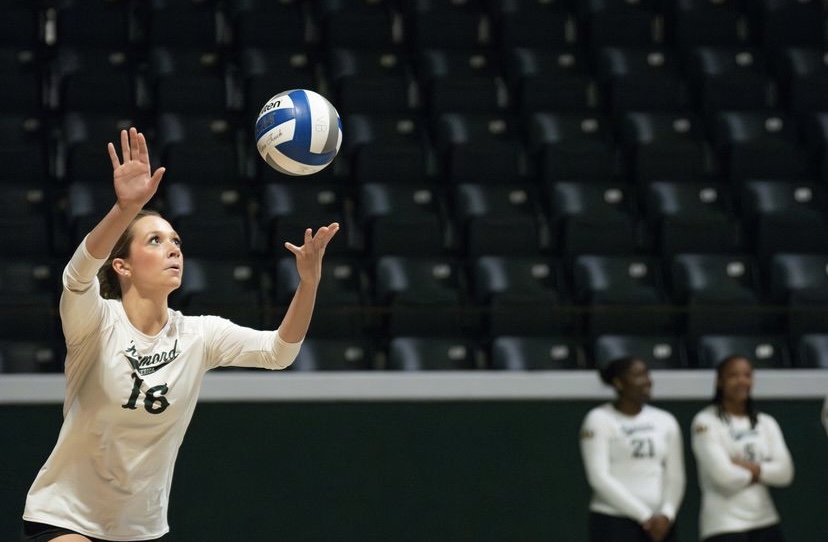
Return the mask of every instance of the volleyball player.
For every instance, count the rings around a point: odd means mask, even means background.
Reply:
[[[592,490],[588,528],[590,542],[675,542],[678,536],[674,523],[685,492],[685,478],[682,437],[679,425],[672,414],[649,404],[652,385],[647,365],[636,357],[624,357],[607,363],[599,372],[602,381],[615,390],[616,400],[595,407],[586,416],[581,427],[580,446],[587,479]]]
[[[778,423],[770,415],[757,411],[751,393],[753,382],[753,366],[749,359],[739,355],[732,355],[718,364],[715,393],[712,402],[695,416],[692,423],[692,447],[696,460],[701,491],[700,536],[706,542],[782,542],[784,538],[780,525],[780,519],[768,487],[784,487],[792,482],[794,469],[791,456]]]
[[[64,421],[55,446],[28,492],[23,517],[23,540],[31,542],[145,541],[162,539],[168,530],[167,514],[173,469],[178,451],[194,410],[203,377],[208,370],[225,365],[281,369],[292,364],[310,324],[326,246],[338,231],[338,223],[305,232],[302,246],[285,243],[285,248],[295,255],[300,281],[283,321],[276,331],[261,331],[242,327],[216,316],[184,316],[168,307],[168,295],[180,286],[185,267],[180,236],[162,216],[142,210],[155,194],[165,170],[152,171],[145,137],[134,128],[120,133],[121,158],[112,142],[107,147],[112,162],[115,204],[80,244],[64,270],[60,312],[66,343]]]

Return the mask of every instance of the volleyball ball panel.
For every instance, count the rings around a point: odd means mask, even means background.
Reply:
[[[258,152],[268,165],[281,173],[297,176],[313,174],[323,169],[331,163],[338,153],[342,139],[342,126],[339,114],[326,98],[313,91],[302,89],[293,89],[275,95],[266,102],[260,111],[255,126],[255,135]]]

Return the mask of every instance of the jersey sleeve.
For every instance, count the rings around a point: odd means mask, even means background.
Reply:
[[[86,247],[85,237],[67,264],[62,275],[62,292],[60,302],[60,316],[66,343],[70,345],[79,343],[82,339],[99,328],[104,314],[105,300],[100,296],[97,275],[98,270],[103,266],[106,260],[97,259],[90,255]]]
[[[580,447],[585,470],[588,483],[594,492],[599,493],[605,501],[618,511],[640,523],[644,522],[653,515],[653,511],[614,477],[610,471],[610,458],[609,441],[611,437],[611,431],[608,423],[598,410],[593,410],[587,416],[582,425],[580,435]]]
[[[668,518],[671,522],[675,521],[676,516],[683,500],[686,486],[685,467],[684,461],[683,440],[679,423],[670,415],[667,421],[668,434],[665,461],[665,471],[663,489],[663,503],[659,512]]]
[[[717,430],[718,421],[706,412],[702,412],[695,417],[692,423],[692,448],[699,471],[704,472],[719,491],[725,494],[732,494],[750,485],[753,476],[748,470],[733,463],[724,443]]]
[[[206,361],[208,369],[231,366],[236,367],[261,368],[274,370],[283,369],[292,364],[303,342],[289,343],[280,338],[278,331],[262,331],[240,326],[224,318],[213,316],[204,316],[205,328],[205,337],[208,353]]]
[[[784,439],[781,429],[775,419],[767,415],[760,415],[767,431],[769,458],[761,460],[759,481],[764,484],[776,487],[783,487],[788,485],[793,481],[794,469],[792,457]]]

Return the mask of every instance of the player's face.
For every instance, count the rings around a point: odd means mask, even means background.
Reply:
[[[164,289],[171,291],[180,287],[183,273],[183,258],[180,239],[178,235],[169,223],[161,217],[153,216],[147,216],[140,219],[133,224],[133,236],[130,248],[130,255],[125,260],[129,266],[131,279],[134,285]]]
[[[622,384],[621,393],[630,399],[636,402],[643,403],[649,401],[651,395],[652,383],[647,365],[642,360],[635,360],[629,366],[622,378]]]
[[[742,358],[736,358],[727,362],[721,370],[718,383],[722,391],[722,395],[725,401],[738,402],[745,402],[749,398],[753,381],[753,367],[749,360]]]

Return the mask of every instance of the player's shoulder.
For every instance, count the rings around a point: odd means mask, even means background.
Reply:
[[[698,435],[703,434],[710,430],[713,427],[721,423],[716,411],[715,405],[708,405],[695,414],[691,422],[691,426],[693,433]]]
[[[663,408],[652,405],[645,405],[644,412],[647,416],[661,423],[672,425],[678,425],[677,420],[673,413]]]
[[[613,406],[609,403],[603,403],[592,408],[588,411],[584,419],[584,423],[605,423],[610,422],[613,418]]]

